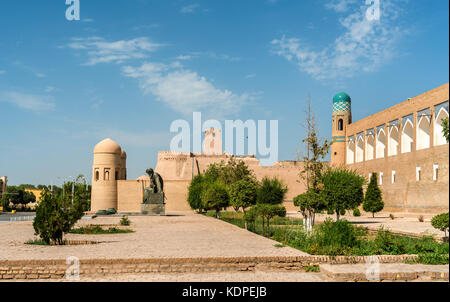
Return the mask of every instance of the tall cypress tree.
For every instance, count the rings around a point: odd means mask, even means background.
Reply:
[[[363,206],[364,211],[372,213],[374,218],[375,213],[380,212],[384,207],[384,203],[382,199],[382,193],[378,186],[377,179],[377,173],[373,173],[370,180],[364,199]]]

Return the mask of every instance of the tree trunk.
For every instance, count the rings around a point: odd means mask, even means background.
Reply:
[[[336,214],[337,220],[335,221],[339,221],[340,217],[339,209],[338,211],[337,209]]]
[[[216,219],[219,219],[219,212],[220,211],[216,210]]]
[[[375,217],[374,214],[375,213],[371,213],[373,214],[373,219]]]
[[[268,217],[267,222],[267,233],[266,231],[267,236],[270,236],[270,220]]]
[[[265,234],[265,225],[264,216],[262,216],[262,231],[263,237]]]

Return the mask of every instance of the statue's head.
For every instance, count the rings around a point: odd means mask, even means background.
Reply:
[[[146,170],[146,173],[150,176],[152,176],[154,174],[154,170],[151,168],[150,168]]]

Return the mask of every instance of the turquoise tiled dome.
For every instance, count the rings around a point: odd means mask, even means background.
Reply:
[[[351,100],[350,96],[346,93],[345,92],[341,92],[341,93],[336,94],[333,99],[333,111],[350,111],[351,109]]]

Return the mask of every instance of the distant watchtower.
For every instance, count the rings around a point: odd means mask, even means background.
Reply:
[[[223,154],[223,150],[221,134],[221,130],[212,128],[206,131],[205,132],[205,138],[203,144],[203,153],[207,155],[219,155]]]
[[[343,92],[341,92],[334,96],[333,101],[333,109],[332,132],[331,159],[331,163],[337,165],[341,165],[345,164],[346,144],[346,133],[347,125],[352,124],[351,107],[351,99],[349,95]]]

